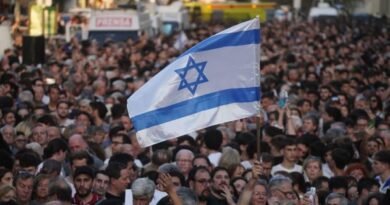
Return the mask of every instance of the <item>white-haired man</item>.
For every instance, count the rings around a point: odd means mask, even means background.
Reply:
[[[187,180],[188,176],[188,175],[190,171],[192,168],[192,162],[194,158],[194,153],[191,151],[187,149],[182,149],[176,153],[176,162],[177,166],[182,174],[184,175]]]

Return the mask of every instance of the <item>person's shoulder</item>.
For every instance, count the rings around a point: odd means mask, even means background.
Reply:
[[[215,152],[208,155],[209,158],[218,157],[222,155],[222,153],[220,152]]]
[[[301,165],[297,164],[295,164],[294,169],[294,171],[302,172],[303,171],[303,167]]]
[[[161,198],[157,203],[156,205],[166,205],[170,204],[170,200],[169,196],[164,196],[166,197]]]
[[[272,170],[276,170],[283,169],[283,167],[281,163],[280,163],[278,164],[277,164],[273,166],[272,165]]]
[[[390,176],[388,179],[384,181],[383,186],[384,187],[389,187],[390,189]]]
[[[106,197],[105,199],[103,199],[96,203],[95,205],[122,205],[123,203],[123,201],[119,199],[111,198],[107,199]]]
[[[30,202],[29,205],[39,205],[41,204],[34,200]],[[7,202],[7,204],[8,204],[8,203]],[[16,203],[15,202],[15,204],[16,204]]]
[[[298,164],[295,164],[294,168],[297,169],[302,169],[302,166]]]
[[[207,199],[206,204],[209,205],[227,205],[227,201],[223,199],[219,199],[215,197],[211,194],[209,194],[211,195],[207,197]]]
[[[93,193],[92,202],[92,203],[96,205],[103,201],[104,199],[105,201],[105,197],[102,196],[96,193]]]

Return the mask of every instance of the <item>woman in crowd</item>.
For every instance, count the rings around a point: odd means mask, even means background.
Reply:
[[[48,189],[51,176],[44,174],[39,174],[35,177],[33,185],[33,195],[32,197],[33,201],[37,203],[38,204],[43,204],[47,202],[48,200],[49,191]]]
[[[345,171],[345,172],[347,176],[351,176],[353,177],[358,181],[363,178],[366,177],[368,177],[368,173],[365,167],[362,163],[353,163],[349,164]]]
[[[310,156],[306,158],[303,164],[303,170],[305,181],[310,184],[313,184],[314,180],[321,176],[322,176],[322,163],[320,158],[312,156]]]
[[[251,205],[266,205],[267,203],[269,193],[266,182],[262,180],[258,180],[255,185],[253,191],[251,199]]]
[[[15,201],[16,194],[15,191],[15,188],[13,186],[6,184],[0,186],[0,204],[13,204],[11,203]]]
[[[11,171],[12,170],[9,170],[4,168],[0,168],[0,185],[5,185],[7,184],[12,186],[13,182],[13,175]]]
[[[247,180],[245,178],[241,177],[235,177],[234,179],[233,177],[230,183],[231,189],[232,187],[233,193],[235,198],[238,199],[247,183]]]

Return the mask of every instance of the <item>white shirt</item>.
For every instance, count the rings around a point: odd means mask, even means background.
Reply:
[[[382,181],[380,177],[381,176],[376,176],[375,178],[378,182],[380,185],[379,191],[384,194],[386,194],[387,190],[390,189],[390,178],[386,179],[388,180]]]
[[[241,164],[245,169],[252,169],[252,165],[247,159],[246,161],[242,161]]]
[[[50,101],[50,98],[48,96],[44,95],[42,99],[42,102],[46,105],[48,105]]]
[[[295,172],[297,172],[302,173],[303,169],[302,171],[302,166],[295,164],[293,168],[291,169],[286,168],[281,165],[283,164],[279,164],[277,165],[272,167],[271,173],[273,176],[276,172],[280,171],[284,171],[288,173]]]
[[[216,153],[212,153],[208,155],[208,158],[214,167],[217,167],[219,163],[222,153],[220,152],[214,152]]]
[[[75,186],[74,185],[70,177],[70,176],[66,177],[64,179],[67,184],[68,184],[71,189],[72,193],[72,198],[75,196],[76,192]]]
[[[148,204],[151,205],[156,205],[163,197],[167,196],[167,193],[159,191],[160,190],[155,189],[152,201]],[[123,204],[132,204],[133,202],[133,198],[131,189],[127,189],[125,193],[125,203]]]
[[[330,178],[334,176],[334,174],[331,170],[328,164],[326,163],[325,162],[322,166],[323,175],[328,178]]]

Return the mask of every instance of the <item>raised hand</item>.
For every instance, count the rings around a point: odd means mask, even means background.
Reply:
[[[263,167],[262,169],[260,162],[256,160],[255,159],[254,164],[252,168],[252,176],[254,179],[258,179],[260,175],[264,174],[263,173]]]
[[[158,178],[157,181],[158,184],[162,191],[169,193],[175,192],[175,188],[172,182],[171,176],[168,174],[164,173],[160,173]]]
[[[235,205],[235,203],[233,199],[233,196],[229,187],[229,185],[225,185],[222,187],[222,191],[221,195],[225,198],[229,205]]]

